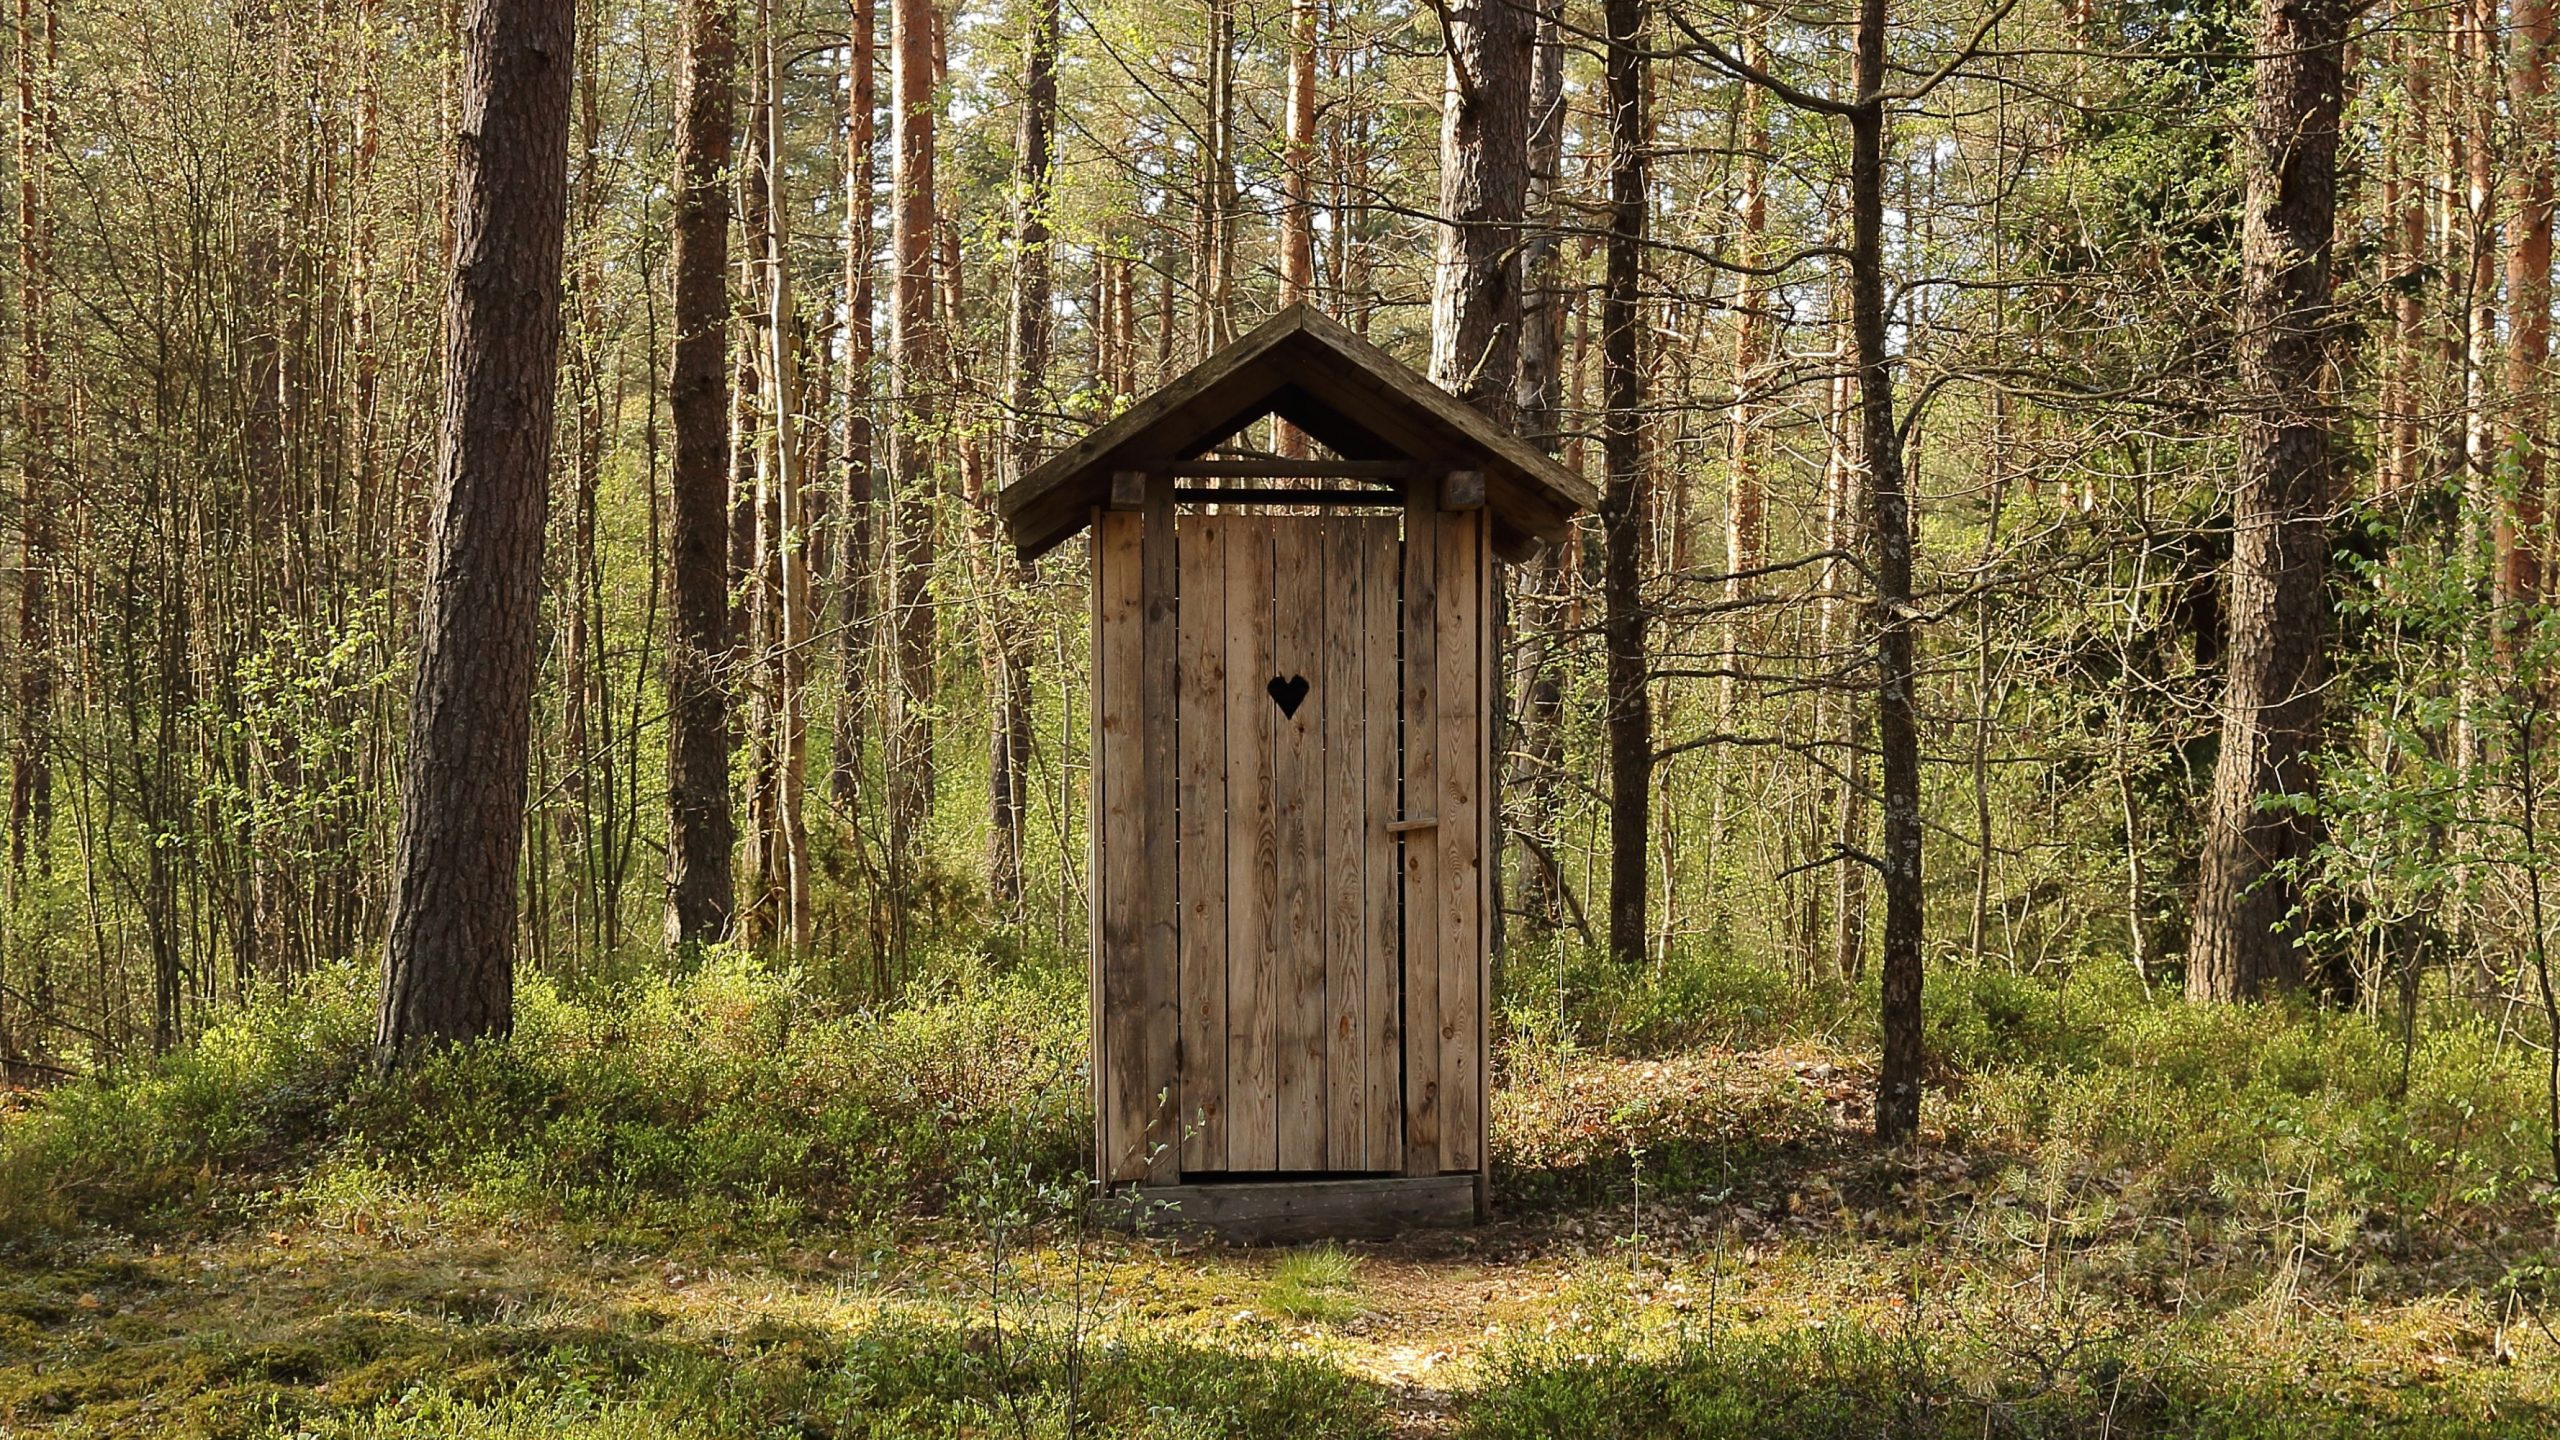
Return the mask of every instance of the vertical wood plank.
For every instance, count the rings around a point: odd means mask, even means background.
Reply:
[[[1088,644],[1092,662],[1088,685],[1088,762],[1086,807],[1088,944],[1089,1054],[1088,1086],[1093,1118],[1093,1175],[1106,1182],[1112,1178],[1108,1142],[1107,1032],[1104,1020],[1105,846],[1099,815],[1103,790],[1102,699],[1104,688],[1104,541],[1099,508],[1091,513],[1086,534],[1088,554]]]
[[[1438,838],[1431,830],[1403,834],[1405,1172],[1418,1175],[1437,1174],[1442,1169],[1440,964],[1441,916]],[[1430,815],[1439,798],[1438,612],[1439,512],[1435,482],[1422,481],[1409,490],[1405,509],[1402,686],[1404,737],[1403,811],[1414,818]]]
[[[1145,1001],[1140,951],[1140,907],[1145,879],[1142,809],[1144,804],[1141,699],[1144,636],[1140,601],[1143,516],[1129,512],[1106,512],[1098,518],[1099,560],[1096,665],[1100,712],[1095,737],[1098,794],[1094,812],[1101,858],[1095,881],[1100,897],[1099,952],[1104,1040],[1101,1057],[1107,1180],[1120,1181],[1146,1179]]]
[[[1178,885],[1181,920],[1182,1047],[1180,1055],[1183,1137],[1180,1150],[1183,1171],[1201,1173],[1227,1170],[1227,1064],[1228,918],[1226,727],[1226,518],[1194,515],[1177,521],[1180,602],[1176,690],[1179,763]]]
[[[1365,666],[1364,545],[1373,522],[1359,517],[1333,514],[1318,522],[1324,550],[1323,673],[1310,699],[1320,707],[1323,783],[1322,895],[1318,911],[1324,958],[1325,1151],[1327,1168],[1338,1171],[1366,1170],[1367,957],[1366,858],[1372,818],[1365,789],[1366,733],[1369,716]]]
[[[1482,612],[1479,556],[1483,511],[1444,512],[1439,518],[1438,633],[1439,792],[1440,986],[1441,1161],[1444,1172],[1477,1169],[1481,1097],[1478,1063],[1481,1051],[1482,859],[1480,663]]]
[[[1260,515],[1230,518],[1227,536],[1226,673],[1228,984],[1228,1169],[1235,1172],[1277,1168],[1273,917],[1277,907],[1273,763],[1277,712],[1263,688],[1272,668],[1273,553],[1271,520]]]
[[[1490,1120],[1493,1081],[1491,1056],[1493,1013],[1499,998],[1493,983],[1495,948],[1499,940],[1496,882],[1501,853],[1500,749],[1505,739],[1498,727],[1506,713],[1500,703],[1499,605],[1502,580],[1493,546],[1491,517],[1478,516],[1476,562],[1478,600],[1477,705],[1487,729],[1478,748],[1479,802],[1479,927],[1477,978],[1478,1009],[1475,1084],[1477,1103],[1476,1145],[1477,1219],[1490,1219],[1491,1171]]]
[[[1393,1172],[1404,1164],[1402,956],[1396,839],[1384,826],[1399,813],[1400,703],[1398,665],[1401,549],[1398,522],[1390,517],[1371,520],[1363,540],[1362,608],[1363,612],[1366,818],[1363,833],[1365,931],[1363,952],[1369,1051],[1364,1061],[1366,1157],[1363,1169]]]
[[[1284,1170],[1321,1170],[1327,1162],[1323,848],[1324,780],[1319,717],[1332,703],[1318,688],[1324,681],[1325,611],[1329,606],[1319,519],[1286,515],[1274,521],[1274,666],[1264,680],[1280,677],[1309,687],[1294,714],[1284,714],[1266,690],[1263,703],[1278,719],[1275,772],[1277,910],[1273,918],[1278,1018],[1276,1054],[1278,1166]]]
[[[1176,690],[1178,626],[1174,484],[1170,474],[1156,473],[1146,478],[1140,561],[1141,656],[1140,709],[1142,881],[1137,910],[1141,972],[1142,1101],[1146,1174],[1153,1183],[1170,1184],[1178,1178],[1182,1105],[1178,1061],[1181,1018],[1177,820]]]

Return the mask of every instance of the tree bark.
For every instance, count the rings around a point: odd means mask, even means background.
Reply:
[[[17,729],[11,755],[9,842],[11,879],[24,875],[32,857],[40,867],[51,818],[52,780],[50,745],[53,699],[52,577],[57,546],[50,334],[47,319],[51,303],[49,223],[42,181],[49,167],[53,72],[57,46],[56,16],[51,1],[17,0],[15,48],[18,192],[16,222],[20,284],[19,515],[20,520]]]
[[[1280,239],[1280,299],[1283,306],[1309,298],[1313,281],[1313,162],[1315,138],[1315,92],[1318,0],[1290,0],[1287,85],[1284,105],[1287,125],[1282,174],[1282,221]]]
[[[1843,599],[1852,569],[1844,557],[1869,554],[1869,527],[1859,491],[1851,424],[1852,375],[1842,368],[1829,379],[1825,497],[1826,558],[1822,570],[1821,656],[1827,668],[1864,646],[1864,627],[1854,607]],[[1865,755],[1873,743],[1869,728],[1860,726],[1855,705],[1840,704],[1837,742],[1841,756],[1833,830],[1839,857],[1833,903],[1832,963],[1838,977],[1853,984],[1863,976],[1866,958],[1868,865],[1863,861],[1868,796],[1865,791]],[[1817,733],[1832,739],[1832,724],[1827,717],[1817,724]],[[1823,709],[1833,709],[1833,697],[1824,694]]]
[[[456,243],[447,300],[439,460],[386,953],[376,1036],[377,1057],[386,1065],[419,1041],[468,1041],[511,1029],[516,866],[522,844],[532,689],[539,646],[541,561],[559,360],[574,6],[569,0],[475,0],[466,15],[462,121],[456,184]]]
[[[1563,317],[1560,175],[1566,114],[1559,0],[1540,0],[1535,22],[1525,218],[1530,222],[1522,246],[1523,315],[1514,405],[1517,431],[1551,457],[1557,456],[1562,425]],[[1575,542],[1571,539],[1550,548],[1526,574],[1512,611],[1531,638],[1520,671],[1519,727],[1513,762],[1502,793],[1519,799],[1507,825],[1526,840],[1513,845],[1512,889],[1537,928],[1550,931],[1563,921],[1562,878],[1554,859],[1555,792],[1563,760],[1563,688],[1560,601],[1572,573]]]
[[[1440,156],[1440,229],[1434,281],[1430,378],[1499,422],[1508,425],[1514,403],[1521,321],[1520,226],[1526,194],[1535,13],[1524,0],[1457,0],[1443,9],[1446,51]]]
[[[728,358],[729,170],[734,153],[736,40],[732,10],[725,0],[688,0],[685,12],[672,255],[674,340],[669,402],[673,433],[668,534],[671,599],[666,675],[669,709],[667,797],[669,820],[667,934],[670,944],[719,942],[730,934],[736,905],[733,853],[737,837],[729,770],[737,739],[728,678],[737,642],[730,602],[728,481],[731,411]]]
[[[1887,0],[1861,0],[1854,40],[1850,189],[1852,341],[1862,468],[1867,482],[1867,519],[1873,528],[1875,579],[1873,608],[1877,671],[1875,715],[1879,768],[1884,925],[1881,946],[1882,1053],[1874,1123],[1880,1141],[1906,1141],[1917,1132],[1920,1107],[1923,895],[1912,580],[1912,534],[1888,332],[1889,295],[1883,257],[1884,165],[1890,110],[1885,100]]]
[[[765,842],[772,859],[770,886],[780,907],[779,930],[795,953],[805,952],[814,937],[810,866],[805,816],[806,746],[804,679],[813,620],[807,546],[808,537],[797,313],[788,261],[791,203],[784,179],[780,89],[783,76],[774,16],[768,4],[760,17],[759,46],[762,69],[762,182],[765,188],[762,270],[764,289],[770,461],[763,474],[772,492],[758,506],[771,527],[767,542],[773,646],[768,661],[770,748],[774,760],[772,832]]]
[[[1015,483],[1036,464],[1044,435],[1045,385],[1051,350],[1052,269],[1050,212],[1055,174],[1054,135],[1058,94],[1057,60],[1060,11],[1058,0],[1033,0],[1024,48],[1024,93],[1014,197],[1015,265],[1009,311],[1007,357],[1009,401],[1005,482]],[[1004,914],[1017,914],[1021,904],[1032,719],[1028,691],[1030,627],[999,623],[995,656],[996,695],[991,709],[989,787],[991,810],[989,878],[991,896]],[[997,558],[998,592],[1014,589],[1019,578],[1010,559]]]
[[[892,890],[904,891],[934,789],[930,711],[934,696],[935,616],[927,594],[933,560],[933,511],[938,482],[935,448],[940,438],[935,342],[935,166],[936,92],[934,42],[937,18],[932,0],[891,0],[892,287],[889,374],[895,417],[891,430],[891,463],[894,591],[892,609],[898,675],[888,749],[889,813],[888,858]]]
[[[2302,899],[2301,882],[2284,867],[2307,855],[2318,834],[2311,818],[2290,807],[2314,795],[2313,751],[2319,739],[2328,621],[2323,575],[2327,512],[2332,496],[2332,403],[2322,380],[2333,342],[2331,266],[2343,89],[2344,0],[2265,0],[2260,23],[2253,117],[2246,143],[2242,273],[2236,351],[2241,407],[2240,466],[2233,506],[2234,551],[2226,577],[2228,641],[2220,740],[2185,989],[2192,1000],[2234,1000],[2300,981],[2303,959],[2293,927]]]
[[[2524,139],[2523,154],[2538,158],[2517,168],[2513,219],[2508,228],[2507,281],[2511,321],[2507,355],[2508,449],[2514,463],[2514,491],[2501,513],[2499,590],[2501,636],[2510,634],[2524,607],[2540,599],[2546,462],[2542,435],[2546,362],[2549,358],[2554,186],[2551,159],[2553,136],[2549,115],[2555,24],[2553,0],[2519,0],[2514,9],[2515,53],[2510,75],[2511,111]]]
[[[1747,273],[1740,278],[1736,300],[1728,456],[1727,549],[1727,599],[1739,601],[1752,593],[1755,584],[1740,573],[1759,568],[1764,558],[1766,497],[1758,470],[1754,389],[1767,353],[1766,280]],[[1731,249],[1736,261],[1744,266],[1758,265],[1767,223],[1765,174],[1770,133],[1761,86],[1745,84],[1741,92],[1736,175],[1738,229]],[[1757,10],[1750,11],[1740,53],[1746,65],[1765,64]],[[1738,611],[1730,626],[1738,638],[1742,627]]]
[[[1603,377],[1603,592],[1611,851],[1608,943],[1613,960],[1631,968],[1646,955],[1652,742],[1645,612],[1641,592],[1647,480],[1641,277],[1646,228],[1650,126],[1647,111],[1647,8],[1643,0],[1607,0],[1604,9],[1609,150],[1609,201],[1601,308]]]
[[[1233,230],[1238,206],[1235,177],[1235,90],[1236,68],[1235,0],[1208,0],[1204,75],[1206,126],[1201,149],[1194,263],[1194,290],[1198,305],[1198,359],[1215,352],[1232,339]]]
[[[851,0],[846,67],[847,118],[843,277],[847,321],[843,367],[844,450],[842,468],[839,591],[841,677],[836,700],[829,782],[832,800],[850,810],[860,795],[865,717],[862,697],[870,681],[883,560],[879,552],[874,476],[877,438],[872,375],[876,358],[874,194],[877,176],[876,0]]]
[[[1309,299],[1314,280],[1314,160],[1316,105],[1316,68],[1319,14],[1319,0],[1290,0],[1287,74],[1284,110],[1286,127],[1281,180],[1282,209],[1279,242],[1280,301],[1283,307]],[[1292,424],[1275,421],[1276,449],[1283,457],[1300,458],[1312,453],[1307,436]]]

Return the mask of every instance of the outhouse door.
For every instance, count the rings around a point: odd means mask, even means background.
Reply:
[[[1406,515],[1190,513],[1177,519],[1176,752],[1180,1168],[1183,1179],[1438,1173],[1477,1169],[1481,1049],[1480,977],[1481,831],[1475,762],[1442,767],[1440,755],[1477,756],[1480,694],[1467,682],[1455,704],[1442,703],[1440,635],[1452,626],[1475,649],[1479,525],[1422,511],[1429,521],[1408,544]],[[1445,561],[1466,571],[1452,597],[1437,582]],[[1476,676],[1473,654],[1449,657],[1451,675]]]

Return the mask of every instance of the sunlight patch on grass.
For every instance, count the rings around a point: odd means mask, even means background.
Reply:
[[[1362,1311],[1356,1291],[1359,1260],[1334,1246],[1328,1245],[1285,1254],[1274,1265],[1263,1293],[1266,1304],[1285,1317],[1303,1322],[1337,1324],[1356,1318]]]

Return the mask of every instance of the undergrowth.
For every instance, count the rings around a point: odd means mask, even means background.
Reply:
[[[386,1077],[369,1067],[371,979],[349,967],[235,1010],[193,1044],[135,1074],[65,1086],[0,1127],[0,1237],[67,1233],[93,1225],[149,1234],[219,1223],[277,1202],[317,1207],[350,1224],[396,1226],[405,1207],[425,1201],[509,1217],[551,1218],[638,1235],[682,1234],[704,1241],[945,1206],[964,1179],[985,1173],[1063,1175],[1080,1164],[1085,1125],[1078,1001],[1037,970],[1000,977],[960,969],[890,1009],[839,1006],[814,993],[797,972],[718,954],[690,971],[571,991],[531,973],[520,980],[513,1038],[423,1055]]]
[[[1986,1436],[2033,1440],[2363,1440],[2363,1436],[2442,1440],[2517,1440],[2554,1433],[2560,1414],[2548,1401],[2476,1375],[2442,1383],[2362,1383],[2339,1364],[2277,1367],[2236,1362],[2202,1325],[2173,1325],[2138,1335],[2073,1336],[2067,1345],[2028,1346],[1914,1325],[1887,1331],[1841,1326],[1659,1340],[1603,1327],[1523,1340],[1495,1350],[1465,1434],[1473,1440],[1719,1440],[1785,1436],[1792,1440],[1975,1440]]]

